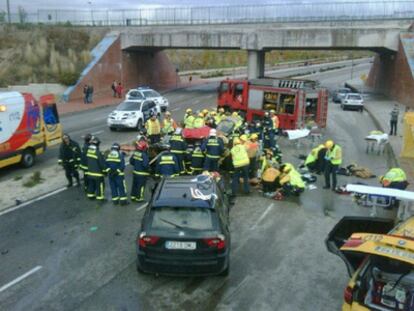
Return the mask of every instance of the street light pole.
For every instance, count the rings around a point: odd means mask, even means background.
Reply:
[[[94,20],[92,6],[92,1],[90,0],[88,2],[89,6],[90,4],[90,8],[91,20],[92,26],[94,26]]]
[[[10,4],[9,0],[7,0],[7,13],[8,21],[9,25],[11,23],[10,8]]]

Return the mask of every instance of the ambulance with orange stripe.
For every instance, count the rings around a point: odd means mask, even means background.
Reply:
[[[20,164],[25,167],[31,167],[35,162],[36,156],[41,154],[49,147],[61,143],[62,129],[59,119],[54,95],[50,94],[41,96],[38,101],[30,93],[8,92],[0,92],[0,168],[15,164]]]
[[[329,251],[339,256],[345,263],[351,278],[344,292],[344,301],[342,307],[342,311],[361,311],[376,310],[385,311],[392,310],[407,311],[414,310],[414,217],[409,218],[403,222],[395,225],[393,220],[368,217],[344,217],[333,229],[326,240],[326,244]]]

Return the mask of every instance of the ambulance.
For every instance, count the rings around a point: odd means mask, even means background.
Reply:
[[[53,94],[41,96],[38,101],[30,93],[8,92],[0,92],[0,168],[19,163],[24,167],[31,167],[35,162],[36,156],[41,154],[49,147],[57,144],[61,142],[62,130],[57,110],[55,98]]]

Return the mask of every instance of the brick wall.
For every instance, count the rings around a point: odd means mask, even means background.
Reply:
[[[176,82],[176,76],[175,68],[170,62],[165,53],[161,51],[122,51],[119,37],[108,49],[98,62],[82,80],[70,95],[70,100],[83,98],[83,86],[90,83],[94,88],[94,97],[99,97],[111,95],[111,85],[114,80],[123,84],[124,90],[141,85],[149,86],[158,90],[173,88],[179,79]]]
[[[400,40],[398,51],[397,53],[387,53],[377,54],[367,80],[367,85],[373,87],[377,90],[386,95],[409,107],[414,108],[414,78],[408,63],[401,41]]]

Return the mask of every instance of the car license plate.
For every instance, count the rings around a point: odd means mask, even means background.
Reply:
[[[172,249],[187,250],[195,250],[196,248],[196,243],[194,242],[173,241],[172,241],[168,241],[165,243],[165,247],[168,249]]]

